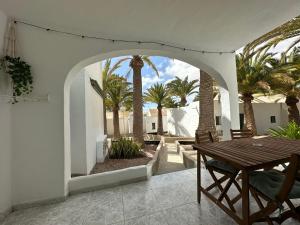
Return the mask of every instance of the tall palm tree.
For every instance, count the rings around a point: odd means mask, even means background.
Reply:
[[[103,111],[104,129],[104,134],[107,134],[107,123],[106,112],[106,108],[107,108],[105,104],[106,100],[108,85],[109,81],[110,82],[112,74],[116,71],[115,70],[119,68],[124,60],[122,59],[118,60],[113,66],[111,60],[112,59],[108,59],[106,60],[105,61],[104,66],[102,70],[101,77],[102,75],[102,93],[103,107]]]
[[[300,126],[300,118],[299,111],[297,107],[297,103],[299,102],[300,92],[300,48],[295,47],[289,54],[282,53],[280,59],[275,60],[274,65],[273,63],[274,68],[271,83],[271,87],[274,91],[274,92],[282,94],[286,96],[286,100],[285,103],[287,104],[289,113],[288,117],[290,122],[295,121]]]
[[[201,70],[200,72],[200,76],[199,97],[199,110],[200,108],[198,127],[196,131],[196,134],[200,134],[196,135],[196,141],[198,144],[199,140],[197,138],[199,135],[205,133],[210,132],[215,136],[216,136],[216,132],[214,116],[214,90],[213,86],[214,82],[210,75],[205,72]]]
[[[192,94],[196,93],[198,92],[194,90],[198,87],[197,83],[198,81],[196,80],[188,81],[188,77],[187,75],[184,79],[180,79],[180,78],[176,76],[174,80],[167,84],[167,88],[169,89],[171,95],[172,95],[176,96],[180,98],[180,106],[186,106],[187,102],[187,97]]]
[[[142,94],[143,96],[142,89],[142,78],[141,71],[144,65],[144,62],[155,71],[155,72],[159,77],[159,73],[158,70],[154,64],[151,60],[149,56],[139,55],[134,55],[130,57],[126,57],[122,59],[123,61],[130,60],[129,66],[130,66],[133,72],[133,137],[135,141],[139,143],[140,143],[142,147],[144,145],[143,126],[143,103]]]
[[[295,38],[295,39],[291,45],[287,48],[287,52],[299,43],[300,43],[300,16],[298,16],[280,26],[276,28],[264,35],[246,45],[245,50],[246,53],[250,55],[259,52],[277,45],[280,42],[287,39],[291,38]]]
[[[153,85],[145,92],[144,100],[148,102],[152,102],[157,104],[158,116],[158,121],[157,134],[159,135],[163,135],[163,127],[162,112],[162,108],[165,101],[168,97],[168,93],[164,85],[162,84],[157,83]]]
[[[268,82],[270,81],[270,76],[272,69],[271,65],[274,61],[273,56],[275,54],[267,53],[265,51],[248,58],[245,52],[236,55],[237,79],[239,92],[244,103],[244,112],[246,123],[246,128],[250,130],[255,134],[257,134],[257,132],[254,115],[252,104],[253,94],[259,92],[266,92],[270,91],[270,87]]]
[[[125,103],[132,95],[132,91],[131,84],[123,77],[121,77],[115,74],[111,74],[109,80],[108,78],[107,86],[107,90],[106,105],[113,113],[113,120],[114,134],[114,138],[118,138],[120,137],[119,118],[119,111],[121,106],[125,104]]]

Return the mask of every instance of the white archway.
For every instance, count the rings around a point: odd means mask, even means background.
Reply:
[[[105,59],[130,55],[138,55],[159,56],[172,58],[180,60],[196,67],[205,71],[213,77],[218,83],[220,87],[221,98],[222,114],[222,122],[224,126],[228,132],[224,131],[224,137],[227,138],[229,137],[229,129],[231,128],[231,112],[230,105],[231,107],[230,92],[227,83],[222,74],[210,66],[204,63],[198,59],[187,55],[178,53],[171,51],[160,50],[138,49],[129,49],[127,50],[113,51],[101,54],[84,59],[75,65],[70,71],[67,76],[65,80],[64,87],[64,160],[65,194],[69,193],[68,192],[68,182],[71,177],[71,157],[70,134],[70,86],[75,76],[77,76],[80,71],[87,66],[97,62],[105,60]]]

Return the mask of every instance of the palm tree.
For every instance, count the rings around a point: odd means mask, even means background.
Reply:
[[[199,140],[197,140],[197,137],[204,133],[210,132],[215,136],[216,136],[216,132],[214,116],[214,90],[213,86],[214,82],[210,75],[205,72],[201,70],[200,72],[200,76],[199,97],[199,110],[200,108],[198,127],[196,131],[196,142],[199,143]]]
[[[113,113],[114,138],[118,138],[120,137],[119,118],[119,110],[121,106],[125,104],[125,103],[132,95],[132,90],[131,85],[130,83],[126,81],[126,79],[115,74],[111,74],[109,79],[107,81],[107,93],[106,102],[105,102],[108,109],[110,109]]]
[[[142,89],[142,80],[141,71],[144,65],[144,62],[150,66],[155,72],[159,77],[159,73],[156,67],[149,57],[150,56],[136,55],[132,55],[134,56],[122,58],[122,62],[123,62],[127,60],[130,60],[129,66],[130,66],[133,72],[133,137],[135,141],[141,144],[141,146],[144,146],[143,125],[143,103],[142,94],[143,96]]]
[[[172,95],[176,96],[180,98],[180,106],[186,106],[187,102],[187,97],[192,94],[197,93],[197,91],[193,91],[198,87],[197,83],[198,81],[196,80],[188,81],[188,77],[187,75],[184,79],[180,79],[180,78],[176,76],[175,80],[172,80],[169,84],[168,82],[167,87],[169,90],[171,95]]]
[[[291,45],[287,48],[287,52],[299,43],[300,43],[300,16],[298,16],[280,26],[274,29],[268,33],[262,36],[257,39],[246,45],[245,50],[246,54],[252,55],[256,53],[256,52],[260,52],[266,49],[268,49],[276,45],[283,40],[296,37],[296,38]]]
[[[118,60],[112,67],[111,62],[112,64],[111,59],[107,59],[104,64],[104,68],[102,70],[102,74],[101,72],[102,78],[102,93],[103,107],[103,111],[104,129],[104,134],[107,134],[107,123],[106,112],[106,108],[107,108],[105,104],[106,100],[107,92],[107,87],[109,82],[110,82],[112,74],[114,73],[114,71],[120,67],[122,62],[125,61],[122,59]]]
[[[158,121],[157,134],[159,135],[163,135],[163,128],[162,113],[162,109],[164,102],[168,97],[168,93],[164,85],[162,84],[157,83],[153,85],[146,91],[145,96],[145,101],[150,102],[156,103],[157,104],[158,116]]]
[[[290,122],[295,121],[300,126],[300,120],[299,111],[297,107],[297,103],[299,102],[300,92],[300,48],[295,47],[290,53],[289,56],[282,52],[280,59],[275,60],[273,64],[274,68],[272,75],[271,86],[274,92],[282,94],[286,96],[286,100],[285,103],[287,104],[289,113],[288,117]]]
[[[244,111],[246,123],[246,128],[250,130],[255,134],[257,134],[257,132],[253,110],[252,103],[253,98],[253,94],[259,92],[266,92],[270,91],[270,87],[268,82],[270,81],[270,76],[272,69],[271,65],[274,61],[273,56],[274,54],[263,52],[249,58],[247,58],[247,54],[244,52],[237,55],[236,56],[237,75],[238,87],[239,92],[242,96],[241,97],[244,103]]]

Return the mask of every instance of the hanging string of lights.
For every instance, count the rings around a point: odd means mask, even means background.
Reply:
[[[69,32],[52,28],[48,27],[45,27],[26,22],[17,20],[13,20],[15,24],[20,24],[42,30],[71,36],[78,37],[84,39],[92,39],[105,41],[109,41],[115,43],[124,43],[145,44],[151,44],[158,45],[163,47],[167,47],[180,50],[185,51],[195,52],[205,54],[221,54],[219,55],[226,54],[233,54],[235,53],[234,49],[233,51],[215,51],[201,50],[189,48],[180,47],[178,46],[164,43],[155,41],[140,41],[134,40],[116,39],[108,38],[97,36],[92,36],[88,35]]]

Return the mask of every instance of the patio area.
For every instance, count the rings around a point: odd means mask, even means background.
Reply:
[[[92,192],[75,195],[68,198],[65,202],[17,211],[13,213],[6,219],[2,225],[35,225],[39,224],[48,225],[134,225],[197,225],[201,224],[206,225],[227,225],[236,224],[227,215],[204,196],[203,195],[199,206],[196,201],[196,168],[182,171],[155,176],[148,181]],[[207,172],[203,170],[203,182],[211,182]],[[293,220],[288,220],[283,224],[288,225],[298,224]],[[252,207],[257,207],[253,202]]]

